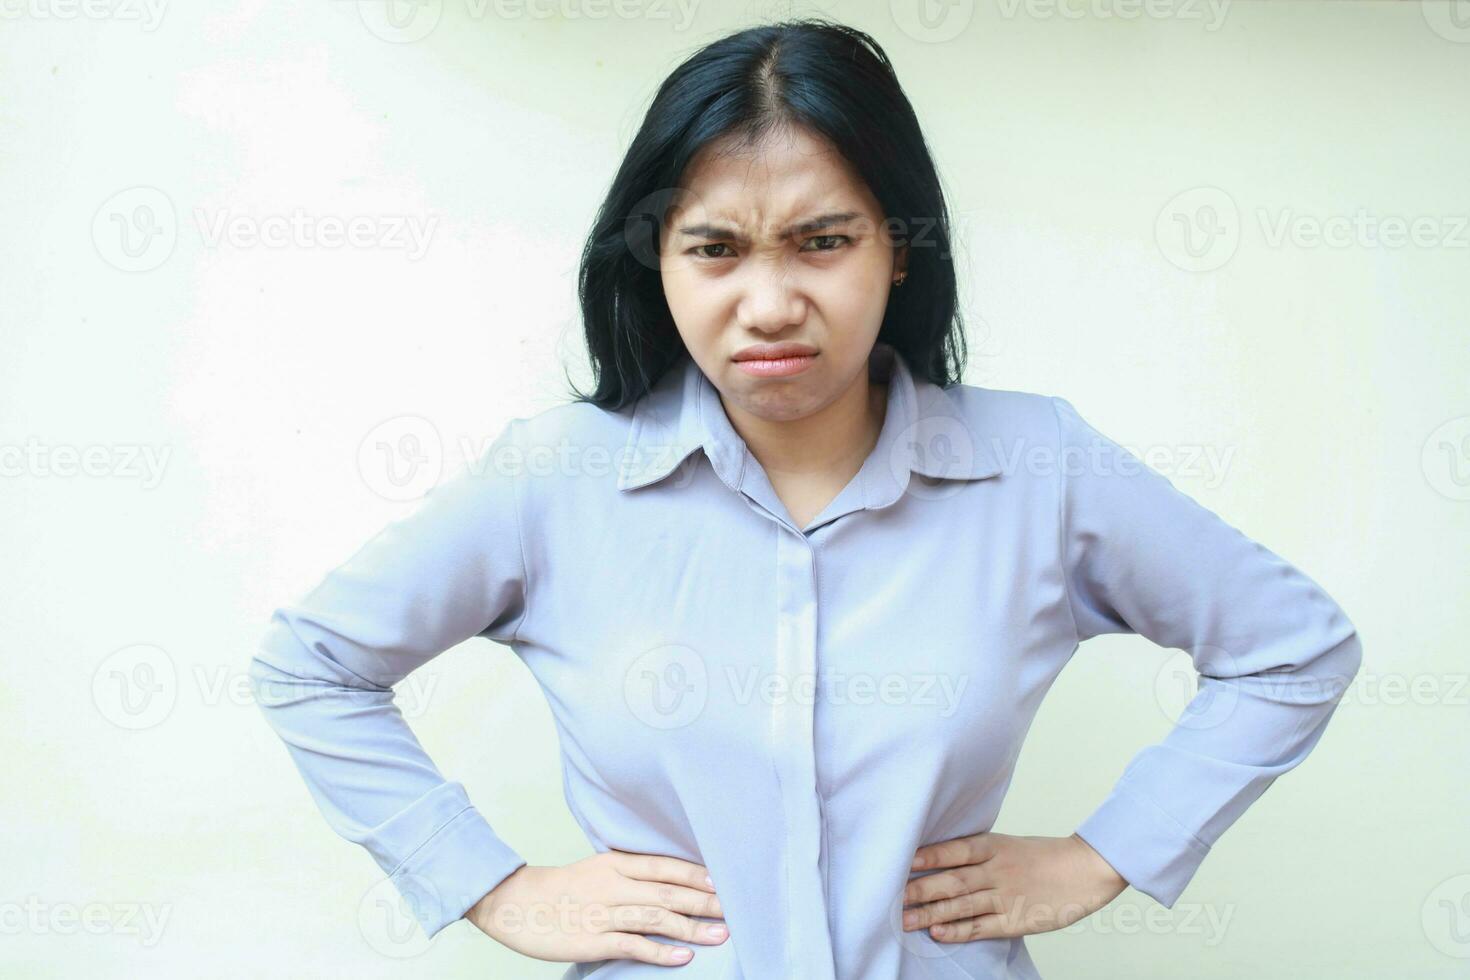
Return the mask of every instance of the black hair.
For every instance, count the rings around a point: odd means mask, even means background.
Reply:
[[[634,403],[686,352],[663,293],[659,264],[659,234],[670,206],[678,202],[680,180],[688,164],[707,144],[729,136],[750,147],[772,134],[800,127],[827,141],[850,163],[882,207],[889,241],[908,246],[905,285],[891,291],[878,338],[902,355],[915,376],[945,387],[960,382],[966,356],[950,243],[949,218],[938,175],[915,114],[883,49],[868,33],[821,18],[805,18],[751,27],[718,39],[684,60],[661,84],[597,214],[581,256],[578,287],[587,347],[597,387],[589,394],[572,389],[576,398],[614,411]]]

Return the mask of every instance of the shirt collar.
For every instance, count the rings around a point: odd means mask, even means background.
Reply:
[[[905,359],[890,345],[879,341],[869,357],[870,378],[889,381],[886,414],[878,442],[858,474],[867,507],[879,507],[895,501],[906,490],[910,472],[936,479],[984,479],[1002,472],[993,453],[982,442],[949,392],[924,379],[915,379]],[[729,421],[717,391],[686,351],[636,404],[617,487],[625,491],[652,484],[668,476],[697,449],[702,449],[721,480],[737,491],[756,461]]]

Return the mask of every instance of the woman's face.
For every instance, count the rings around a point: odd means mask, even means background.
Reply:
[[[855,383],[866,383],[867,361],[883,320],[892,279],[902,268],[906,249],[893,247],[878,201],[835,150],[814,136],[798,131],[769,139],[758,149],[727,156],[708,146],[687,169],[661,240],[660,262],[663,287],[675,324],[691,356],[729,405],[771,422],[801,418],[828,406]],[[810,355],[793,360],[749,359],[754,346],[793,343]]]

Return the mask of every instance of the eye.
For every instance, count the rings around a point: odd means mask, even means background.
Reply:
[[[722,248],[729,248],[728,244],[724,243],[710,243],[704,245],[698,246],[690,250],[690,253],[702,258],[712,259],[729,257],[725,255],[709,255],[702,250],[713,248],[717,249]]]
[[[837,249],[839,243],[850,243],[851,239],[847,236],[841,235],[822,235],[807,240],[806,244],[817,242],[828,242],[833,243],[831,247],[808,249],[802,248],[806,251],[833,251]]]

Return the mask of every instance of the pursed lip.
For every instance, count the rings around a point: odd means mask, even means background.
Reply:
[[[735,353],[733,357],[734,361],[757,360],[770,360],[817,355],[817,350],[809,345],[791,342],[752,345]]]

